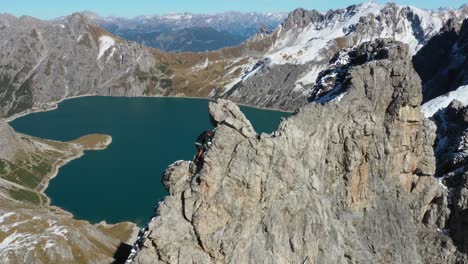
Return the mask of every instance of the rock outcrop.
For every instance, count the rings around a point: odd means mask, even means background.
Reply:
[[[199,172],[193,175],[188,170],[189,162],[179,162],[168,168],[162,179],[170,194],[159,204],[140,244],[141,249],[133,259],[134,263],[425,263],[454,263],[462,257],[447,236],[436,230],[444,226],[447,201],[444,190],[433,177],[435,164],[432,147],[435,136],[435,125],[421,116],[420,105],[422,99],[420,79],[413,69],[408,47],[401,43],[384,40],[366,43],[350,51],[366,59],[350,65],[342,83],[342,90],[346,93],[340,101],[314,102],[305,105],[293,116],[282,122],[277,131],[270,135],[265,134],[257,135],[243,114],[231,102],[222,100],[210,104],[210,115],[217,129],[212,145]]]

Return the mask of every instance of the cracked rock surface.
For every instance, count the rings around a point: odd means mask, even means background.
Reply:
[[[383,54],[350,66],[341,84],[346,93],[342,100],[325,103],[310,103],[301,108],[296,115],[282,122],[275,133],[258,135],[245,117],[232,102],[221,100],[209,105],[212,122],[218,127],[212,145],[198,174],[193,175],[188,171],[189,162],[179,162],[169,167],[162,179],[171,194],[158,206],[156,215],[149,223],[149,233],[141,249],[134,258],[134,263],[407,263],[456,263],[461,257],[449,238],[436,230],[442,227],[446,194],[435,178],[435,161],[432,147],[435,137],[435,125],[422,117],[419,107],[422,99],[420,79],[411,66],[411,58],[406,45],[394,41],[380,40],[372,44],[366,43],[353,50],[357,56],[367,54]],[[428,220],[427,214],[435,217]]]

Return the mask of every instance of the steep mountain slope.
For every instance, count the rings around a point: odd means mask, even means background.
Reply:
[[[410,47],[400,43],[383,40],[363,44],[347,52],[350,59],[339,80],[344,96],[325,102],[318,101],[303,106],[296,115],[284,121],[273,135],[257,135],[247,119],[232,102],[222,100],[210,104],[210,116],[217,128],[217,132],[200,171],[193,175],[188,171],[189,162],[177,162],[169,167],[162,179],[171,194],[158,207],[155,215],[137,244],[140,251],[130,257],[136,263],[409,263],[466,263],[466,255],[459,252],[448,237],[437,229],[444,227],[447,216],[447,194],[434,178],[435,162],[432,149],[435,127],[430,121],[423,119],[420,109],[422,97],[420,79],[412,67]],[[332,72],[336,65],[330,66],[325,72]]]
[[[381,5],[372,3],[350,6],[346,9],[332,10],[323,15],[317,11],[295,10],[275,31],[261,30],[256,35],[240,46],[209,53],[172,55],[166,54],[171,60],[162,60],[174,70],[175,76],[172,80],[173,90],[189,95],[194,92],[202,96],[227,98],[236,102],[250,105],[283,109],[292,111],[307,101],[319,73],[338,50],[342,48],[355,46],[367,40],[383,37],[395,39],[410,45],[411,55],[415,52],[442,28],[449,19],[460,22],[468,15],[468,6],[455,10],[425,11],[412,7],[405,7],[393,4]],[[173,61],[185,61],[179,64]]]
[[[288,13],[270,13],[266,14],[254,13],[229,12],[217,14],[194,14],[190,13],[163,15],[159,16],[142,16],[128,19],[111,17],[104,18],[92,13],[86,12],[83,14],[88,17],[110,32],[125,39],[136,41],[141,44],[167,51],[191,51],[193,52],[215,50],[225,47],[238,45],[255,34],[262,25],[272,29],[276,28],[286,17]]]
[[[84,150],[99,149],[105,148],[108,143],[109,137],[101,135],[90,135],[68,143],[40,139],[16,133],[8,124],[0,120],[0,235],[0,254],[1,262],[7,264],[38,263],[109,263],[113,261],[114,254],[121,241],[125,242],[132,238],[135,226],[129,222],[111,226],[103,224],[93,225],[88,222],[74,219],[71,214],[60,209],[49,205],[49,199],[42,193],[50,179],[55,176],[58,168],[69,160],[82,156]]]
[[[158,93],[163,95],[168,81],[159,64],[148,50],[134,43],[124,41],[113,36],[87,20],[78,13],[68,17],[67,23],[63,25],[56,25],[29,17],[18,18],[7,15],[0,16],[0,59],[0,116],[9,116],[36,107],[43,107],[68,97],[87,94],[108,95],[122,95],[129,96]]]

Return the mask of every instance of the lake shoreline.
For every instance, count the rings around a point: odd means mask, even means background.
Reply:
[[[51,204],[51,199],[45,192],[49,185],[50,181],[57,177],[59,172],[61,168],[67,164],[72,161],[80,158],[86,154],[85,151],[96,151],[105,150],[112,142],[112,137],[109,135],[99,135],[101,136],[105,136],[105,140],[99,143],[94,146],[88,147],[79,143],[75,143],[67,142],[67,143],[75,145],[77,152],[75,153],[71,150],[70,155],[56,162],[52,165],[52,169],[45,178],[44,184],[42,182],[41,188],[36,191],[43,195],[47,200],[42,206],[55,210],[59,211],[64,214],[71,218],[81,221],[85,221],[94,226],[98,227],[102,227],[110,229],[114,227],[125,225],[127,229],[131,229],[131,233],[130,237],[121,242],[130,243],[134,240],[132,238],[136,237],[140,228],[136,223],[129,221],[122,221],[115,223],[108,223],[104,220],[99,221],[101,222],[94,223],[86,219],[80,219],[76,218],[74,214],[67,210],[58,206]],[[73,141],[75,141],[85,137],[90,135],[86,135]]]
[[[71,143],[78,146],[78,152],[69,156],[59,160],[52,165],[52,169],[45,178],[45,182],[42,184],[41,182],[41,188],[37,190],[37,191],[45,196],[48,200],[46,204],[48,206],[52,206],[50,203],[50,198],[45,193],[45,191],[49,185],[50,181],[55,178],[59,174],[60,168],[66,165],[73,160],[78,159],[85,155],[85,151],[95,150],[93,151],[105,150],[112,142],[112,138],[110,135],[106,135],[106,140],[103,144],[97,145],[93,147],[88,148],[84,146],[77,143]],[[49,141],[55,141],[54,139]],[[59,140],[55,142],[60,142]],[[88,135],[84,135],[84,137]],[[69,143],[71,142],[67,142],[65,143]]]
[[[82,95],[67,97],[65,98],[55,102],[47,103],[46,105],[39,107],[35,107],[13,115],[7,118],[4,118],[4,121],[8,123],[13,121],[18,118],[26,116],[30,114],[44,112],[52,111],[58,109],[58,106],[61,102],[72,99],[84,97],[96,96],[97,95],[84,94],[86,95]]]
[[[123,96],[107,95],[87,94],[79,95],[75,96],[67,97],[55,102],[48,103],[46,105],[39,107],[35,107],[13,115],[7,118],[4,118],[4,121],[8,123],[13,121],[16,119],[23,117],[27,115],[36,113],[52,111],[58,109],[60,103],[68,100],[85,97],[100,97],[123,98],[166,98],[197,99],[201,99],[210,101],[214,101],[219,98],[202,97],[182,96]],[[280,112],[287,113],[295,113],[292,111],[287,111],[279,109],[263,107],[255,106],[247,104],[240,103],[234,102],[236,104],[240,106],[263,110]]]
[[[54,163],[51,170],[46,176],[38,189],[34,190],[43,195],[47,200],[40,206],[55,211],[57,211],[66,216],[76,220],[86,222],[100,229],[105,228],[103,229],[121,228],[121,230],[126,230],[130,235],[120,242],[131,244],[141,228],[136,223],[129,221],[122,221],[114,223],[108,223],[104,220],[94,223],[86,219],[77,219],[74,214],[67,210],[58,206],[51,204],[51,199],[45,192],[49,185],[50,181],[57,177],[62,167],[72,161],[80,158],[86,154],[85,151],[96,151],[105,150],[112,142],[112,137],[109,135],[86,135],[72,141],[66,142],[71,145],[67,156]],[[95,136],[103,137],[103,141],[98,141],[95,145],[91,146],[82,144],[75,142],[90,136]],[[119,238],[114,236],[104,230],[100,230],[106,235],[115,239]],[[58,142],[62,143],[64,142],[53,140],[47,140],[53,142]]]

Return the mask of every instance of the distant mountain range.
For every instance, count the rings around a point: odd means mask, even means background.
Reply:
[[[4,84],[0,96],[0,115],[7,117],[35,108],[48,107],[53,103],[69,97],[82,95],[147,96],[165,95],[225,98],[244,104],[292,111],[308,101],[319,73],[339,49],[352,47],[364,42],[380,38],[390,38],[408,44],[412,55],[419,50],[449,22],[460,24],[468,15],[468,7],[452,10],[429,11],[407,6],[402,6],[391,3],[383,5],[372,2],[321,13],[315,10],[296,9],[274,31],[262,26],[253,37],[239,45],[208,52],[169,53],[147,47],[114,35],[99,26],[96,20],[106,21],[90,14],[76,14],[50,22],[27,17],[0,16],[0,39],[3,46],[0,52],[0,83]],[[162,17],[140,17],[132,20],[140,20],[140,25],[145,25],[144,21],[172,21],[173,30],[182,29],[191,21],[200,21],[203,15],[184,14]],[[225,16],[226,23],[221,23],[222,17],[209,19],[204,17],[203,23],[212,23],[214,30],[228,30],[247,33],[234,26],[235,22],[229,23],[231,16]],[[210,30],[198,30],[201,36]],[[280,15],[268,14],[279,19]],[[250,23],[255,19],[246,19]]]
[[[102,17],[95,13],[91,12],[83,12],[81,13],[111,33],[128,40],[132,40],[144,45],[160,49],[164,51],[177,51],[175,52],[187,51],[198,52],[216,50],[225,47],[238,45],[258,32],[262,26],[271,29],[276,28],[287,16],[287,12],[269,13],[264,14],[258,13],[250,13],[230,12],[215,14],[197,14],[187,13],[164,15],[144,16],[140,16],[132,18],[110,17]],[[59,18],[54,21],[65,21],[65,18]]]

